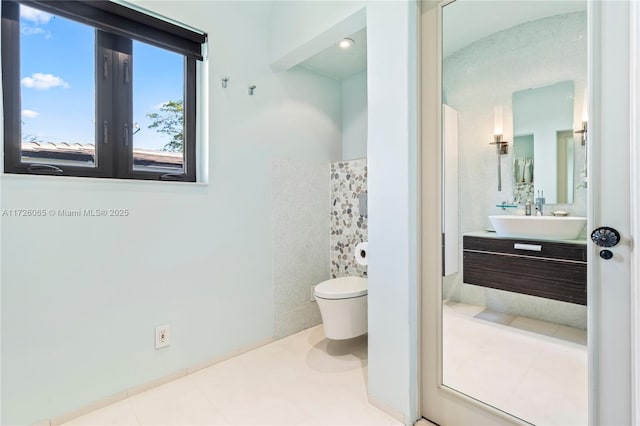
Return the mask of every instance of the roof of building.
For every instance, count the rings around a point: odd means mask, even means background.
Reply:
[[[75,161],[86,163],[95,163],[95,158],[96,152],[94,144],[85,144],[61,142],[56,143],[50,142],[22,142],[22,154],[23,158],[31,158],[40,160],[40,161],[48,159],[54,160]],[[139,149],[134,147],[133,152],[134,165],[139,166],[146,166],[151,165],[155,166],[176,167],[181,167],[183,163],[183,153],[179,152],[175,152]]]

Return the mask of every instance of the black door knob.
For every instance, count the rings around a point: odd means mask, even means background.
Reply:
[[[607,227],[602,227],[594,229],[591,235],[591,240],[597,245],[601,247],[612,247],[616,245],[620,242],[621,237],[619,232],[613,228]]]
[[[613,258],[613,254],[610,250],[606,249],[604,249],[600,251],[599,255],[602,259],[607,260]]]

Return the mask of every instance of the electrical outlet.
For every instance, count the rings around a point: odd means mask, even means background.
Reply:
[[[156,327],[155,332],[155,349],[159,349],[170,345],[170,324],[165,324]]]
[[[315,285],[311,285],[310,287],[310,291],[309,300],[311,302],[316,302],[314,294]]]

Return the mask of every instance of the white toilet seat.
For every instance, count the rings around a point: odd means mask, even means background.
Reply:
[[[368,292],[368,281],[366,278],[356,277],[339,277],[341,278],[332,279],[324,281],[315,286],[314,293],[316,297],[329,300],[346,299],[364,296],[366,296]]]

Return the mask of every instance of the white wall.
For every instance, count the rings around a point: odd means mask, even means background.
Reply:
[[[368,139],[369,191],[369,391],[370,398],[403,415],[405,424],[412,424],[418,413],[417,400],[418,364],[417,353],[418,302],[417,291],[418,251],[417,247],[418,223],[417,178],[418,162],[417,41],[417,4],[413,2],[371,2],[367,8],[368,54],[368,112],[369,116]]]
[[[417,416],[417,269],[417,156],[417,5],[414,1],[390,2],[366,1],[366,21],[368,40],[368,142],[367,146],[369,221],[369,383],[368,388],[370,399],[410,425]],[[324,34],[351,15],[359,13],[363,2],[295,2],[295,10],[287,7],[288,2],[276,2],[273,9],[272,60],[278,62],[309,46],[314,34]]]
[[[344,79],[341,83],[342,89],[342,160],[349,160],[367,157],[367,128],[368,122],[367,115],[367,72],[365,71]]]
[[[443,105],[442,112],[442,134],[443,142],[442,146],[443,166],[443,203],[444,209],[447,213],[443,216],[444,248],[444,276],[459,272],[459,211],[458,207],[459,203],[459,186],[458,182],[459,178],[458,159],[458,114],[456,110],[446,105]]]
[[[274,295],[272,271],[271,163],[279,159],[303,162],[330,162],[340,158],[341,127],[339,83],[299,70],[273,75],[268,48],[270,3],[261,2],[137,1],[140,5],[209,33],[209,132],[208,185],[71,178],[3,175],[0,182],[2,208],[128,208],[131,215],[123,218],[59,217],[33,218],[2,218],[2,307],[2,424],[28,424],[65,413],[98,399],[272,337],[274,330]],[[172,325],[172,345],[156,352],[153,347],[153,327],[168,321]],[[230,76],[228,89],[221,89],[220,77]],[[249,83],[257,86],[254,97],[246,94]]]

